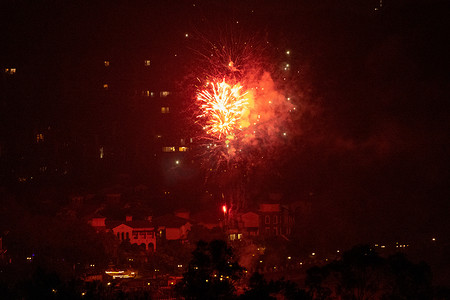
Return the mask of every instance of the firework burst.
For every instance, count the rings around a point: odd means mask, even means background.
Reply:
[[[247,125],[243,123],[243,118],[248,112],[248,106],[249,102],[247,96],[247,92],[243,91],[243,87],[239,83],[232,85],[225,82],[225,78],[220,82],[207,82],[206,88],[198,92],[197,99],[201,112],[197,117],[205,122],[203,128],[208,135],[218,140],[225,138],[231,139],[236,133],[243,129]]]
[[[230,211],[246,207],[246,199],[250,197],[251,190],[247,186],[252,185],[271,169],[272,164],[280,160],[280,153],[288,143],[294,132],[289,130],[293,114],[296,110],[291,89],[286,78],[289,72],[286,68],[287,63],[282,61],[272,53],[263,37],[237,40],[235,35],[231,35],[229,39],[224,37],[211,39],[199,38],[193,46],[193,52],[198,58],[190,69],[195,103],[193,114],[200,132],[196,138],[198,145],[195,155],[201,158],[201,163],[205,171],[205,182],[210,183],[209,188],[218,188],[217,194],[222,195],[219,201],[227,203]]]

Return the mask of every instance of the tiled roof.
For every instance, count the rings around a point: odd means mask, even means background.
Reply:
[[[171,214],[167,214],[162,216],[153,219],[153,223],[158,226],[163,226],[171,228],[178,228],[188,223],[189,221],[185,219],[175,216]]]

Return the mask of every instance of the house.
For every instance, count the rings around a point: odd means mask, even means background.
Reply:
[[[220,213],[216,211],[215,211],[204,210],[197,213],[192,216],[192,221],[196,224],[204,227],[209,230],[211,230],[215,228],[222,227],[223,219],[223,214]]]
[[[106,230],[106,217],[103,216],[97,213],[93,215],[88,223],[95,229],[97,233]]]
[[[191,229],[192,225],[190,220],[180,216],[172,214],[167,214],[159,217],[154,218],[154,223],[157,229],[158,236],[166,240],[178,240],[183,241],[187,240],[188,233]],[[184,213],[183,216],[187,216]]]
[[[289,209],[285,206],[277,203],[267,203],[265,204],[260,204],[258,212],[260,217],[260,222],[259,227],[260,231],[260,235],[267,236],[281,236],[285,238],[291,234],[292,228],[294,223],[294,219],[292,214]]]
[[[288,237],[291,233],[294,222],[293,214],[291,212],[288,207],[285,206],[278,203],[267,203],[259,205],[259,209],[256,211],[250,211],[243,213],[237,213],[227,220],[227,232],[230,240],[239,240],[245,237],[252,237],[261,236],[265,237],[278,236],[288,239]]]
[[[240,216],[242,229],[243,229],[245,234],[249,236],[257,236],[259,233],[259,216],[257,213],[253,212],[249,212],[245,213]]]
[[[148,217],[147,220],[133,220],[133,216],[126,216],[125,221],[111,221],[100,215],[95,215],[90,221],[91,226],[95,228],[97,232],[104,231],[110,231],[121,241],[128,240],[132,244],[136,244],[149,251],[152,252],[156,251],[156,237],[155,228],[150,221],[152,217]]]

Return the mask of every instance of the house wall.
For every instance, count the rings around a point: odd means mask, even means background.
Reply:
[[[130,242],[131,244],[135,244],[140,245],[145,244],[145,247],[147,250],[156,251],[156,236],[154,231],[150,229],[135,229],[137,230],[133,230],[132,235]]]
[[[123,224],[113,228],[113,232],[116,237],[121,241],[128,239],[131,239],[132,233],[132,228]]]

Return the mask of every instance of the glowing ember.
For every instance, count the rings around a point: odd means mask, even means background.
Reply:
[[[201,109],[201,113],[197,117],[205,120],[204,131],[213,137],[219,139],[233,135],[242,129],[241,119],[248,109],[248,100],[246,96],[247,93],[242,91],[243,87],[238,83],[232,86],[225,82],[225,78],[220,82],[208,82],[204,90],[199,91],[197,94],[197,100]]]

